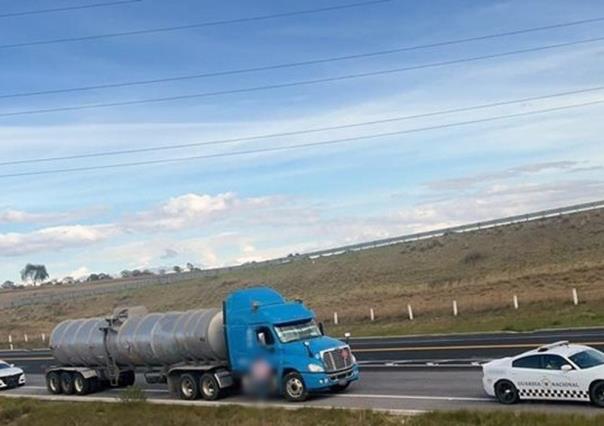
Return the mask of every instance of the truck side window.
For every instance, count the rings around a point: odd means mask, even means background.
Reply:
[[[274,338],[269,328],[267,327],[259,327],[256,331],[256,335],[259,343],[263,346],[270,346],[274,345]]]

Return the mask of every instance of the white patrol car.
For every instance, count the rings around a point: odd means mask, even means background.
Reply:
[[[580,401],[591,402],[600,407],[604,407],[604,353],[587,346],[573,344],[563,341],[539,347],[535,350],[529,351],[514,357],[503,358],[489,362],[483,365],[483,386],[487,394],[496,397],[502,404],[512,404],[520,400],[547,400]]]
[[[0,390],[21,386],[25,385],[25,376],[23,370],[5,362],[0,359]]]

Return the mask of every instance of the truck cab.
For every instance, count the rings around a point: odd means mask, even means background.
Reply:
[[[266,287],[257,287],[237,291],[228,296],[223,306],[225,340],[227,344],[229,369],[235,376],[244,377],[252,375],[258,371],[269,372],[276,383],[276,389],[291,401],[303,401],[311,392],[338,391],[346,389],[350,383],[359,379],[358,365],[348,345],[341,341],[324,335],[321,324],[317,323],[315,314],[300,301],[288,301],[275,291]]]

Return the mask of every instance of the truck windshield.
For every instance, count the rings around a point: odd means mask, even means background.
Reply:
[[[570,359],[582,369],[585,369],[604,364],[604,353],[601,352],[594,349],[590,349],[588,350],[582,351],[570,356]]]
[[[281,343],[286,343],[321,336],[321,332],[318,326],[314,320],[306,321],[300,323],[283,325],[276,325],[275,330]]]

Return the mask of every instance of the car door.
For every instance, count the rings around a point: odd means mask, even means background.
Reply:
[[[514,383],[518,390],[520,399],[541,399],[546,398],[542,381],[543,377],[543,362],[542,355],[529,355],[515,359],[512,363],[512,378]]]
[[[549,398],[559,400],[585,400],[587,396],[586,392],[581,391],[580,384],[580,371],[575,368],[567,359],[561,356],[552,354],[543,355],[543,378],[542,380],[545,391]]]

